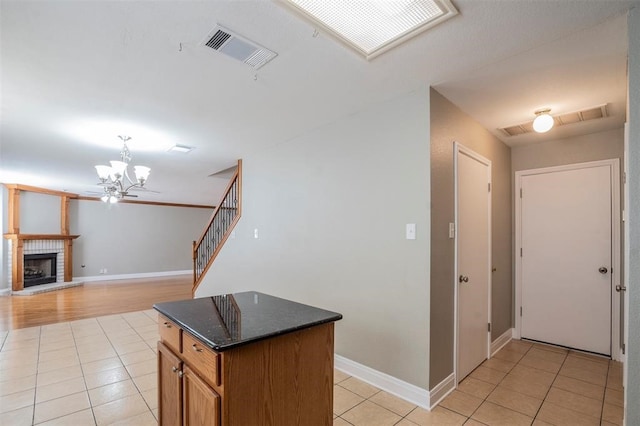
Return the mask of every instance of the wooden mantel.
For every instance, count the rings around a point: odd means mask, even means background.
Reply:
[[[72,281],[73,272],[72,263],[73,257],[72,246],[73,240],[79,237],[79,235],[69,235],[69,201],[73,198],[78,198],[77,194],[17,184],[4,184],[8,191],[8,227],[9,233],[4,234],[4,238],[12,241],[11,247],[12,253],[12,291],[24,290],[24,241],[35,240],[51,240],[64,241],[64,282]],[[20,191],[35,192],[60,197],[60,207],[61,213],[60,234],[25,234],[20,232]]]
[[[18,240],[71,240],[76,239],[81,235],[74,235],[52,234],[12,234],[8,233],[3,235],[5,239]]]

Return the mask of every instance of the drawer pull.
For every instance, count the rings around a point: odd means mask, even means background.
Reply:
[[[167,328],[171,328],[172,327],[170,323],[166,322],[164,322],[164,326]]]
[[[196,347],[198,346],[195,344],[193,344],[192,347],[193,350],[197,352],[201,352],[204,350]]]
[[[176,373],[178,370],[178,368],[174,366],[172,368],[172,372]]]

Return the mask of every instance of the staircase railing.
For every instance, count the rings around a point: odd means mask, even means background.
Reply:
[[[242,160],[238,160],[238,165],[235,173],[230,181],[220,202],[215,209],[206,227],[199,240],[193,242],[193,262],[194,266],[193,287],[192,292],[194,292],[233,230],[241,215],[242,197]]]

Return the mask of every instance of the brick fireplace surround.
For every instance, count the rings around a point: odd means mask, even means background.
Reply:
[[[15,234],[10,236],[4,236],[9,238],[9,256],[8,279],[13,291],[19,291],[24,289],[24,256],[30,254],[57,253],[56,266],[56,283],[67,282],[72,281],[72,240],[78,237],[77,235],[41,235]]]

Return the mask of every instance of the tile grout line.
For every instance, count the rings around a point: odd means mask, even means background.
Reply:
[[[533,417],[535,421],[539,414],[542,407],[545,403],[550,392],[553,387],[553,385],[556,381],[563,367],[567,360],[569,355],[569,351],[567,351],[561,364],[560,367],[556,373],[553,380],[550,385],[549,388],[545,394],[545,395],[540,406],[536,412],[535,416]]]
[[[32,425],[35,425],[36,403],[37,394],[38,386],[39,370],[40,352],[42,332],[42,326],[38,326],[38,345],[36,361],[36,378],[34,390],[33,400],[33,404],[32,421],[31,420]]]
[[[143,400],[145,404],[154,418],[155,418],[153,411],[149,405],[147,401],[136,383],[131,376],[131,379]],[[148,346],[150,345],[146,341],[133,325],[121,314],[121,316],[126,323],[131,327],[141,340],[143,342]],[[154,350],[150,346],[149,349]],[[121,354],[118,354],[119,359]],[[124,366],[124,363],[121,359],[121,361]],[[148,317],[144,312],[142,313]],[[156,322],[156,329],[157,327],[157,320]],[[130,376],[128,369],[127,372]],[[156,417],[156,421],[158,420]],[[155,373],[158,374],[158,372]],[[116,352],[117,354],[117,349]],[[126,370],[126,365],[125,368]]]
[[[87,394],[87,398],[89,402],[91,412],[95,425],[97,425],[97,420],[93,409],[93,405],[86,380],[85,372],[78,348],[77,341],[76,343],[76,338],[73,327],[70,320],[69,325],[73,337],[74,345],[80,366],[80,370],[82,374],[82,379],[84,383],[85,387],[85,391]]]

